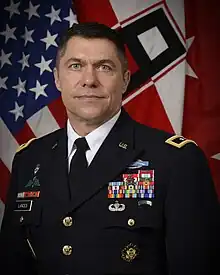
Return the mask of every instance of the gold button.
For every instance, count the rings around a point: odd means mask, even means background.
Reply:
[[[72,247],[70,245],[67,245],[63,246],[63,254],[67,256],[71,255],[72,253]]]
[[[132,227],[133,226],[135,225],[135,220],[133,219],[129,219],[128,221],[128,225]]]
[[[66,217],[63,219],[63,223],[65,227],[69,227],[72,226],[73,222],[73,221],[72,217]]]

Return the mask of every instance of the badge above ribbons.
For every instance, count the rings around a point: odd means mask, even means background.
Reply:
[[[130,174],[123,174],[123,181],[111,182],[109,182],[108,191],[108,198],[153,198],[155,197],[154,188],[154,170],[138,170],[138,173]]]

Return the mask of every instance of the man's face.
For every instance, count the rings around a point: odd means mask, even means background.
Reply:
[[[61,91],[62,99],[67,110],[68,116],[73,120],[83,121],[89,124],[100,124],[106,121],[119,111],[122,100],[122,95],[125,91],[129,82],[130,74],[128,71],[124,72],[120,59],[119,59],[115,45],[110,41],[106,39],[87,39],[77,36],[72,38],[68,41],[64,55],[60,57],[60,61],[54,73],[56,86]]]

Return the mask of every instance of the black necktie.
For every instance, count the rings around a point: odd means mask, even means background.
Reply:
[[[69,174],[70,184],[74,186],[71,186],[75,189],[74,187],[77,187],[77,184],[80,184],[80,179],[84,177],[85,175],[84,176],[85,171],[88,166],[87,160],[86,157],[86,152],[89,148],[88,144],[85,138],[85,137],[81,138],[76,139],[75,143],[76,147],[77,148],[75,153],[72,158],[70,166],[70,170]]]

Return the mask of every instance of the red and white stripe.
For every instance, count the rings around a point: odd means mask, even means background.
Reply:
[[[10,174],[12,166],[12,162],[16,151],[20,145],[26,142],[30,139],[35,137],[38,138],[49,133],[54,131],[64,126],[66,119],[66,113],[60,97],[49,105],[43,108],[27,120],[25,125],[23,129],[19,133],[14,136],[11,133],[2,119],[0,117],[0,131],[1,135],[0,152],[0,171],[1,175],[0,180],[0,225],[1,223],[2,215],[4,211],[4,204],[6,199],[6,195],[10,178]]]

